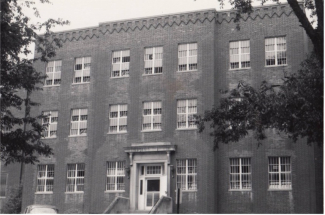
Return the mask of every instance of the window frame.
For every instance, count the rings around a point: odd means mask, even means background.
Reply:
[[[176,130],[193,130],[197,129],[197,127],[196,123],[194,127],[190,127],[189,124],[189,115],[193,115],[193,118],[197,113],[198,103],[198,99],[193,98],[191,99],[178,99],[176,103],[177,107],[176,114],[177,112],[177,116],[176,121],[177,119],[176,126]],[[189,113],[189,100],[196,100],[196,112],[194,113]],[[178,110],[179,107],[178,104],[179,101],[186,101],[186,109],[185,113],[179,113]],[[179,124],[178,117],[180,115],[185,115],[186,117],[186,127],[179,127],[178,122]]]
[[[142,132],[159,131],[163,130],[162,129],[162,114],[163,110],[162,105],[162,101],[153,101],[151,102],[143,102],[142,119]],[[146,115],[146,117],[150,116],[150,129],[144,129],[144,120]],[[156,129],[154,127],[154,117],[156,116],[160,116],[160,128]],[[159,102],[160,104],[161,113],[159,114],[154,114],[154,103],[156,103]],[[151,113],[152,114],[145,115],[144,113],[145,107],[145,103],[150,103],[151,109],[150,107]],[[158,107],[157,109],[159,109]],[[147,122],[146,124],[148,124]]]
[[[70,127],[70,136],[87,136],[88,130],[88,109],[86,108],[78,108],[74,109],[71,109]],[[72,132],[73,128],[72,130],[73,125],[72,127],[73,122],[77,122],[78,124],[78,133],[76,134],[72,134]],[[86,120],[86,132],[84,133],[80,133],[80,131],[81,127],[80,129],[81,122],[85,122]],[[85,116],[86,115],[81,115],[81,110],[87,110],[87,119],[85,120],[81,120],[81,116]],[[75,115],[73,115],[73,110],[78,110],[78,119],[77,121],[73,121],[73,116],[77,116]]]
[[[66,193],[82,193],[84,192],[85,184],[85,164],[83,163],[76,163],[72,164],[67,164],[67,170],[66,187]],[[83,185],[83,190],[77,190],[77,179],[83,179],[83,182],[82,187]],[[75,169],[73,171],[75,172],[73,177],[69,177],[69,165],[75,165]],[[68,186],[71,184],[68,184],[69,179],[74,179],[73,187],[73,191],[68,191]],[[83,176],[78,176],[78,170],[81,168],[78,168],[79,165],[83,167]],[[80,185],[79,183],[78,185]],[[82,168],[81,169],[82,171]]]
[[[8,178],[9,174],[8,172],[1,172],[1,177],[5,175],[5,182],[4,187],[2,187],[2,184],[0,184],[0,189],[4,188],[2,189],[4,189],[4,196],[0,195],[0,199],[5,199],[7,196]],[[2,190],[0,190],[0,194],[2,194]]]
[[[198,177],[197,170],[198,166],[197,163],[197,159],[195,158],[186,158],[186,159],[176,159],[176,186],[177,190],[179,188],[183,191],[188,192],[194,192],[198,190],[198,182],[197,175]],[[178,161],[183,161],[185,160],[185,170],[186,169],[185,173],[178,173],[178,168],[180,168],[178,165]],[[185,176],[185,187],[186,188],[182,189],[182,182],[181,180],[180,185],[181,187],[178,187],[179,182],[178,181],[178,176]],[[195,166],[191,166],[192,168],[195,167],[195,173],[189,173],[189,160],[195,161]],[[188,181],[189,176],[194,176],[194,181],[193,183],[195,187],[195,189],[189,189],[188,183],[189,185],[189,179]],[[184,166],[180,166],[183,167],[184,167]]]
[[[184,43],[178,44],[178,63],[177,72],[184,72],[197,71],[198,69],[198,43],[196,42],[192,42],[188,43]],[[196,68],[194,69],[190,69],[190,67],[189,58],[193,56],[196,56]],[[183,45],[187,45],[186,52],[186,56],[184,57],[180,57],[180,46]],[[179,63],[181,58],[186,58],[186,69],[184,70],[180,70],[180,65],[184,65]],[[190,49],[189,49],[191,44],[196,44],[196,55],[189,55],[190,53]]]
[[[265,67],[273,67],[282,66],[286,66],[288,65],[287,50],[287,41],[286,36],[279,36],[275,37],[269,37],[265,38],[265,46],[264,44],[265,52]],[[279,51],[285,52],[285,64],[279,64],[278,59],[278,45],[277,40],[281,38],[283,38],[285,41],[285,50],[281,50]],[[271,53],[274,52],[274,54],[275,60],[274,58],[275,63],[271,65],[267,65],[267,53]],[[269,40],[270,39],[274,39],[274,50],[270,51],[267,51],[266,47],[267,45],[267,40]]]
[[[230,163],[229,167],[229,182],[230,182],[229,186],[229,190],[232,191],[251,191],[252,189],[252,173],[251,158],[249,157],[243,157],[237,158],[239,157],[229,158]],[[232,188],[232,175],[239,175],[239,188]],[[232,169],[231,167],[233,166],[231,160],[236,160],[234,159],[238,159],[239,163],[238,161],[239,172],[238,173],[236,172],[232,173]],[[248,182],[250,186],[249,188],[243,188],[243,176],[246,175],[248,176]],[[249,164],[244,166],[248,166],[249,170],[249,172],[245,173],[243,173],[243,159],[247,159],[248,163],[246,164]]]
[[[36,193],[53,193],[54,184],[55,170],[55,165],[53,164],[40,164],[38,165],[37,166],[37,178]],[[39,177],[40,168],[41,166],[45,166],[45,176],[43,177]],[[53,177],[48,177],[48,170],[49,166],[53,166]],[[38,189],[40,185],[39,184],[39,180],[42,181],[44,181],[44,187],[43,191],[39,191]],[[48,190],[46,187],[51,185],[47,185],[48,180],[53,180],[52,189],[53,190]]]
[[[291,157],[289,156],[269,156],[268,159],[268,189],[271,190],[292,190],[292,168]],[[277,167],[278,171],[271,172],[270,169],[271,167],[269,166],[276,164],[271,164],[271,162],[270,162],[272,158],[277,158],[277,163],[278,161]],[[289,185],[282,185],[283,180],[282,182],[281,174],[287,174],[289,178],[289,181],[286,183],[289,183]],[[278,179],[279,180],[274,182],[274,183],[278,183],[278,185],[271,185],[272,181],[271,183],[272,174],[277,175]],[[282,171],[281,168],[282,165],[289,165],[289,171]],[[282,164],[281,162],[281,158],[288,159],[289,161],[288,163]]]
[[[247,67],[242,67],[242,57],[244,54],[248,54],[250,59],[250,49],[251,48],[250,44],[250,40],[248,40],[250,39],[246,40],[230,41],[229,44],[229,70],[233,70],[250,69],[251,67],[251,60],[250,60],[249,61],[249,66]],[[237,68],[231,68],[231,57],[235,55],[238,55],[238,63],[239,67]],[[238,42],[238,54],[231,54],[231,44],[235,43]],[[243,53],[242,50],[242,43],[248,41],[249,48],[249,52],[247,53]]]
[[[110,78],[120,78],[129,77],[130,69],[130,62],[131,58],[130,56],[131,54],[130,49],[124,49],[126,50],[122,50],[112,51],[112,58],[111,60],[112,64],[112,68],[110,76]],[[128,63],[128,70],[127,74],[123,75],[122,74],[122,69],[123,69],[122,67],[123,63]],[[119,67],[119,75],[117,76],[113,76],[114,72],[114,70],[113,69],[115,64],[120,64]],[[129,57],[129,61],[127,62],[123,62],[123,53],[124,51],[128,51],[129,52],[128,57]],[[120,60],[119,63],[114,63],[114,53],[120,53],[119,56]]]
[[[125,192],[125,184],[126,186],[125,179],[125,175],[126,177],[125,170],[125,161],[107,161],[106,164],[106,178],[105,191],[108,192]],[[108,183],[108,179],[109,177],[114,178],[114,190],[110,189],[107,188],[109,188]],[[117,178],[119,177],[123,177],[123,183],[124,189],[117,189],[118,187],[118,182]],[[115,164],[114,171],[115,174],[114,175],[110,175],[109,172],[109,163]],[[119,175],[118,172],[118,165],[122,163],[123,175]]]
[[[128,105],[126,104],[113,104],[115,105],[110,105],[109,108],[109,132],[107,132],[111,134],[118,133],[127,133],[127,121],[128,109]],[[113,106],[118,106],[118,116],[115,118],[111,118],[111,112],[112,112],[111,110]],[[111,119],[117,119],[117,131],[111,131]],[[126,130],[124,130],[120,131],[120,120],[122,119],[126,119]],[[120,116],[121,108],[122,105],[125,105],[126,106],[126,110],[127,114],[125,117],[123,115],[122,117]]]
[[[47,62],[45,70],[45,72],[47,76],[45,79],[44,86],[49,87],[56,86],[60,86],[61,82],[62,63],[62,60],[55,60]],[[53,70],[52,72],[48,72],[48,68],[51,68],[49,67],[48,67],[51,62],[53,62]],[[60,79],[53,79],[55,78],[55,74],[60,74]],[[58,66],[55,65],[58,63],[60,64],[60,71],[56,71],[56,70]],[[60,84],[54,84],[55,80],[60,80],[59,83]],[[51,84],[47,84],[48,79],[49,80],[51,80]],[[49,76],[51,75],[52,77]]]
[[[153,47],[149,47],[145,48],[144,57],[144,74],[142,75],[153,75],[162,74],[163,72],[163,46],[157,46]],[[150,62],[151,60],[152,64],[151,69],[151,73],[146,73],[146,68],[148,68],[150,67],[146,67],[146,62]],[[146,54],[146,50],[149,50],[147,49],[152,49],[152,59],[146,59],[147,57],[145,56],[150,54]],[[161,67],[156,67],[157,61],[160,61],[161,59]],[[155,68],[161,68],[161,72],[157,72],[156,73]],[[161,48],[161,53],[156,53],[156,50],[159,48]],[[157,55],[161,54],[161,58],[156,58],[156,54]]]
[[[91,75],[90,77],[91,71],[91,60],[92,60],[91,56],[87,56],[83,57],[79,57],[75,58],[74,63],[74,73],[73,84],[81,84],[90,83]],[[77,59],[82,59],[82,67],[80,70],[76,70],[76,65],[80,65],[78,64],[77,63]],[[78,82],[77,83],[76,78],[80,78],[78,77],[76,77],[77,71],[79,71],[81,70],[81,77],[80,75],[81,80],[82,81]],[[84,76],[86,70],[87,71],[89,70],[89,81],[84,81],[84,78],[88,76]],[[90,69],[85,69],[85,63],[86,65],[85,59],[88,58],[90,59],[88,63],[89,64],[89,68]]]
[[[57,125],[58,127],[58,111],[43,111],[42,114],[44,117],[45,115],[45,114],[49,113],[49,115],[43,118],[42,119],[42,125],[45,126],[46,126],[47,123],[47,129],[42,132],[46,131],[47,135],[48,136],[45,136],[41,137],[46,139],[53,138],[57,138],[57,133],[58,129]],[[51,131],[55,131],[48,128],[51,128],[51,125],[56,125],[55,135],[53,136],[49,135],[51,134]],[[56,121],[52,123],[52,118],[54,118],[52,115],[54,115],[55,112],[56,112],[57,117],[54,117],[57,118],[57,120]],[[45,118],[49,120],[48,121],[46,124],[44,121]]]

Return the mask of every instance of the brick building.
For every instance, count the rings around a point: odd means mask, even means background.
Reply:
[[[322,175],[316,171],[315,158],[318,150],[308,146],[303,139],[296,143],[270,129],[268,137],[259,148],[251,136],[237,143],[222,145],[213,152],[213,139],[207,130],[200,134],[196,128],[193,115],[202,113],[217,104],[220,97],[219,89],[233,89],[240,79],[256,87],[264,80],[274,83],[280,83],[284,73],[297,71],[308,50],[308,39],[288,4],[254,8],[254,13],[240,21],[241,30],[237,31],[233,22],[234,12],[207,10],[103,23],[99,26],[54,33],[53,37],[60,38],[63,44],[54,59],[46,64],[38,62],[34,66],[48,75],[42,92],[34,95],[42,105],[34,113],[42,112],[49,117],[42,123],[50,125],[43,141],[53,147],[55,155],[49,158],[41,157],[38,165],[26,166],[24,178],[23,207],[32,204],[49,204],[57,206],[62,213],[102,213],[118,195],[129,198],[131,210],[148,211],[162,195],[173,197],[173,212],[176,212],[175,196],[177,187],[182,189],[181,213],[311,213],[322,212],[322,194],[316,181]]]

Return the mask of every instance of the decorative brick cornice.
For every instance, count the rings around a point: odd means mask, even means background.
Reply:
[[[90,27],[81,29],[77,29],[61,32],[56,32],[51,35],[52,39],[57,38],[64,42],[89,38],[98,38],[102,35],[123,32],[148,29],[152,28],[154,29],[167,27],[184,25],[188,25],[189,23],[206,22],[204,21],[212,22],[214,21],[219,24],[231,22],[235,17],[235,11],[233,10],[217,12],[215,9],[207,9],[209,10],[195,11],[177,14],[171,14],[162,16],[148,17],[128,20],[124,20],[108,22],[99,23],[99,26]],[[275,16],[280,17],[284,15],[289,16],[292,12],[291,7],[287,4],[278,4],[276,5],[271,5],[254,8],[254,12],[249,15],[245,14],[241,17],[245,21],[249,19],[255,20],[257,18],[264,19],[266,16],[271,18]]]

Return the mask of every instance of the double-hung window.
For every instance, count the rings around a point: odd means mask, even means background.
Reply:
[[[47,63],[46,70],[46,74],[47,76],[45,81],[45,85],[48,86],[56,86],[60,85],[61,81],[61,71],[62,61],[60,60],[56,61],[50,61]]]
[[[85,164],[81,163],[83,164],[68,164],[67,175],[67,181],[66,188],[66,192],[80,192],[84,191],[84,187],[85,171]]]
[[[45,165],[38,165],[37,168],[38,173],[37,174],[37,191],[35,192],[53,192],[54,176],[54,164],[49,164]]]
[[[44,127],[45,128],[43,132],[43,137],[48,138],[52,137],[56,137],[57,135],[57,129],[58,115],[58,111],[45,111],[47,112],[43,112],[44,119],[43,117],[42,120],[42,124]]]
[[[80,58],[76,58],[75,63],[75,76],[73,80],[73,83],[85,83],[90,82],[90,78],[91,62],[91,57],[82,57]]]
[[[2,172],[0,174],[0,198],[6,198],[7,190],[7,189],[8,173]]]
[[[176,169],[177,177],[177,188],[179,188],[182,190],[197,190],[197,160],[195,159],[179,159],[181,160],[177,160],[177,165]]]
[[[286,52],[287,48],[286,41],[286,37],[276,37],[274,38],[266,38],[265,41],[265,54],[266,66],[271,66],[286,65],[287,63],[287,59]]]
[[[249,68],[250,66],[250,41],[248,40],[244,40],[246,41],[240,41],[230,42],[230,69],[234,69]]]
[[[187,99],[185,100],[178,100],[177,103],[177,127],[178,129],[187,128],[196,128],[196,121],[195,116],[197,113],[197,99]]]
[[[187,44],[180,44],[178,47],[178,71],[186,71],[197,70],[197,43],[189,43]]]
[[[291,168],[290,157],[269,157],[269,188],[272,189],[291,189]]]
[[[125,104],[121,105],[112,105],[110,106],[109,121],[109,132],[112,133],[118,133],[127,132],[127,112],[128,114],[127,105]]]
[[[114,191],[125,190],[125,179],[124,181],[125,175],[125,162],[123,161],[119,161],[115,162],[107,162],[107,177],[106,190],[109,191]]]
[[[251,159],[249,158],[230,158],[230,190],[250,190],[251,188]]]
[[[145,50],[144,63],[145,74],[157,74],[162,73],[162,67],[163,51],[163,47],[154,47],[150,48],[146,48]]]
[[[112,56],[112,68],[111,77],[121,77],[125,76],[125,77],[129,76],[130,56],[130,50],[124,50],[122,51],[114,51]]]
[[[86,135],[87,133],[87,126],[88,110],[86,109],[73,109],[71,112],[71,122],[70,131],[70,135],[74,136],[79,135]]]
[[[158,102],[144,102],[143,105],[143,122],[142,127],[143,131],[150,130],[161,130],[161,125],[162,105],[160,101],[156,101]]]

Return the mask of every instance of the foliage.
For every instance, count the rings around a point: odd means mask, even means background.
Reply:
[[[35,117],[30,116],[30,112],[31,108],[39,104],[32,101],[30,97],[33,91],[41,90],[41,86],[45,77],[33,68],[33,62],[37,60],[46,61],[55,55],[55,49],[61,46],[59,39],[54,39],[52,43],[48,39],[51,34],[50,28],[56,25],[64,25],[69,23],[66,21],[50,19],[43,23],[30,24],[30,18],[23,13],[23,8],[29,8],[34,10],[35,16],[39,17],[39,12],[32,1],[5,0],[1,0],[1,77],[1,90],[1,143],[0,147],[1,153],[1,160],[8,164],[12,162],[34,163],[37,159],[35,154],[48,155],[52,153],[51,148],[40,140],[43,127],[38,123],[41,116]],[[36,50],[40,55],[40,58],[28,59],[27,55],[31,53],[29,45],[36,42],[38,45]],[[47,30],[43,36],[39,36],[36,32],[43,29]],[[23,117],[19,117],[18,111],[25,112]],[[43,3],[49,3],[49,0],[39,0]]]
[[[5,200],[3,208],[1,212],[1,213],[8,214],[17,214],[21,213],[22,194],[22,186],[14,186],[16,187],[11,187],[8,191],[8,195],[6,199]]]
[[[307,137],[307,144],[316,143],[322,146],[323,142],[323,69],[314,54],[301,63],[301,69],[296,73],[291,74],[285,77],[282,85],[271,85],[264,81],[258,90],[242,82],[239,83],[237,88],[229,92],[222,92],[226,96],[220,100],[220,104],[210,111],[206,111],[204,116],[198,116],[199,131],[201,132],[205,129],[204,122],[211,122],[210,127],[214,129],[211,133],[214,138],[214,148],[217,148],[220,142],[226,143],[236,141],[248,135],[249,131],[253,131],[255,139],[257,139],[259,143],[266,138],[265,131],[270,128],[276,128],[278,131],[283,132],[294,141],[300,138]]]

